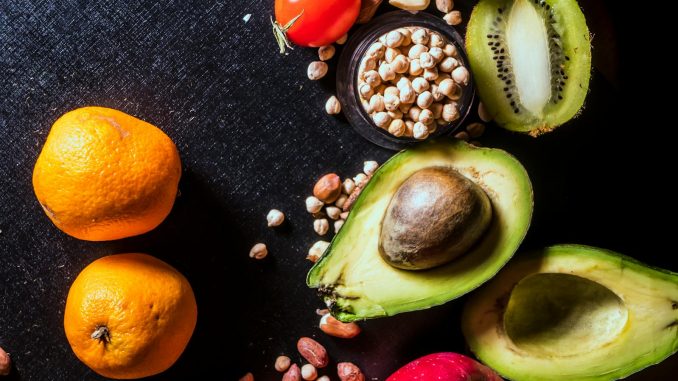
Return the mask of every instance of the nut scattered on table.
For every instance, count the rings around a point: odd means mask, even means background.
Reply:
[[[448,13],[452,11],[454,7],[454,1],[452,0],[436,0],[436,6],[439,11],[443,13]]]
[[[301,381],[301,373],[300,369],[297,364],[292,364],[289,369],[285,373],[282,378],[282,381]]]
[[[470,138],[474,139],[479,137],[484,133],[485,129],[485,125],[481,123],[472,123],[467,126],[466,130]]]
[[[307,337],[303,337],[298,340],[297,345],[297,350],[308,362],[310,364],[317,368],[323,368],[327,366],[329,362],[329,357],[325,348],[319,343],[315,340],[311,338]]]
[[[323,46],[319,48],[318,52],[319,58],[322,61],[326,61],[330,60],[335,54],[336,50],[335,46],[330,44],[330,45]]]
[[[333,95],[327,101],[325,105],[325,109],[328,114],[333,115],[339,114],[341,111],[341,105],[337,97]]]
[[[282,355],[277,357],[274,366],[275,370],[279,372],[284,372],[288,370],[291,364],[291,360],[288,356]]]
[[[315,219],[313,224],[314,230],[318,235],[322,236],[326,234],[328,232],[329,228],[329,223],[327,219],[323,218],[321,219]]]
[[[322,78],[327,74],[328,70],[328,66],[325,62],[321,61],[313,61],[308,67],[307,71],[307,75],[310,80],[318,80]]]
[[[301,375],[304,380],[311,381],[316,380],[317,376],[317,371],[315,367],[311,364],[306,364],[302,366],[301,371]]]
[[[2,348],[0,348],[0,376],[4,376],[9,375],[10,372],[12,367],[10,355]]]
[[[319,259],[329,246],[330,242],[320,240],[320,241],[315,242],[309,250],[308,254],[306,258],[310,261],[314,263]]]
[[[253,258],[258,260],[263,259],[268,255],[268,253],[267,246],[263,243],[256,243],[251,249],[249,254],[250,258]]]
[[[276,227],[281,225],[284,221],[285,217],[283,213],[279,210],[275,209],[272,209],[268,212],[267,217],[267,221],[268,227]]]
[[[365,377],[359,368],[355,364],[348,362],[342,362],[337,365],[338,378],[342,381],[364,381]]]
[[[450,12],[443,16],[443,19],[450,25],[456,26],[457,25],[461,24],[462,20],[462,17],[460,11],[456,10]]]
[[[244,376],[239,379],[239,381],[254,381],[254,377],[252,373],[250,372],[249,372],[244,375]]]
[[[307,211],[310,213],[317,213],[321,210],[324,205],[324,203],[314,196],[309,196],[305,201]]]
[[[357,336],[361,331],[360,327],[355,323],[352,322],[348,323],[344,323],[331,316],[332,315],[328,312],[322,316],[320,320],[319,327],[323,332],[331,336],[341,338],[352,338]]]
[[[335,201],[341,194],[341,186],[342,182],[338,175],[333,173],[329,173],[320,178],[315,185],[313,189],[313,194],[316,198],[324,203],[331,203]]]

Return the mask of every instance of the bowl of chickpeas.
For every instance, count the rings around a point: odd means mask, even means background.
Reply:
[[[396,11],[382,15],[360,29],[349,39],[340,58],[337,71],[337,92],[345,114],[354,129],[371,142],[389,149],[400,149],[429,139],[452,134],[463,122],[473,103],[475,92],[462,37],[456,30],[442,19],[425,12],[412,13],[404,11]]]

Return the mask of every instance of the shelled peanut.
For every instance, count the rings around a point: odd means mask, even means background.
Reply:
[[[470,75],[460,58],[456,46],[439,33],[423,27],[403,27],[384,34],[366,50],[359,67],[357,88],[363,108],[369,114],[376,126],[388,131],[392,135],[398,137],[404,136],[425,139],[439,127],[453,122],[460,117],[459,101],[470,79]]]

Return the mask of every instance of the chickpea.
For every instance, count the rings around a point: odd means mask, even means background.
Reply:
[[[374,88],[381,84],[381,79],[378,72],[374,70],[371,70],[365,73],[365,82],[373,88]]]
[[[424,45],[420,44],[418,44],[411,47],[408,53],[409,58],[412,59],[418,59],[422,53],[427,52],[428,52],[428,47]]]
[[[409,118],[413,121],[415,122],[419,121],[420,114],[422,110],[422,109],[417,106],[413,106],[409,109],[408,114]]]
[[[432,55],[428,52],[424,52],[420,54],[419,59],[421,67],[425,69],[430,69],[436,66],[436,62]]]
[[[396,74],[394,70],[392,69],[391,65],[387,63],[383,63],[379,68],[378,72],[380,77],[382,81],[386,82],[391,80],[395,78]]]
[[[451,73],[454,69],[458,67],[459,63],[458,60],[453,57],[445,57],[440,63],[439,67],[440,71],[448,73]]]
[[[372,87],[366,83],[364,83],[359,86],[359,92],[362,98],[367,99],[371,97],[374,93]]]
[[[385,61],[390,64],[392,64],[395,59],[400,55],[400,51],[398,49],[390,48],[390,47],[386,49],[384,57],[385,57]]]
[[[335,47],[334,46],[330,44],[330,45],[323,46],[319,48],[318,52],[319,58],[322,61],[326,61],[331,59],[334,55],[336,51]]]
[[[435,120],[434,116],[432,111],[428,109],[423,109],[420,114],[419,116],[419,120],[418,121],[427,125],[428,125],[434,122]]]
[[[453,44],[446,44],[443,49],[443,53],[444,52],[446,56],[451,57],[456,57],[457,55],[457,49],[455,45]]]
[[[383,112],[378,112],[373,115],[373,120],[378,127],[382,128],[386,128],[390,125],[391,119],[388,113],[381,111]]]
[[[429,41],[429,46],[433,48],[434,47],[440,48],[444,46],[445,42],[443,38],[440,34],[434,32],[430,34]]]
[[[380,42],[376,42],[371,45],[368,49],[366,53],[367,56],[370,57],[377,59],[377,60],[383,57],[385,50],[385,45]]]
[[[418,77],[413,80],[412,81],[412,87],[417,94],[420,94],[425,91],[429,89],[430,85],[428,81],[422,77]]]
[[[409,71],[408,71],[411,76],[417,76],[423,73],[423,69],[421,66],[420,61],[417,59],[411,59],[409,65]]]
[[[407,72],[410,66],[410,64],[408,58],[404,55],[401,54],[396,57],[392,63],[393,68],[395,72],[400,74],[405,73]]]
[[[425,91],[418,95],[417,100],[417,104],[420,108],[425,109],[429,107],[433,102],[433,98],[431,92],[429,91]]]
[[[446,104],[443,106],[442,117],[446,122],[451,122],[459,118],[459,111],[456,102],[454,103],[450,103]]]
[[[416,139],[421,140],[425,139],[429,136],[429,132],[428,127],[424,124],[420,122],[418,122],[414,124],[413,131],[413,137]]]
[[[401,119],[395,119],[393,120],[392,120],[388,128],[388,132],[393,135],[397,137],[401,136],[405,133],[406,129],[405,122]]]
[[[432,67],[434,68],[426,69],[424,71],[423,76],[426,80],[430,81],[434,81],[438,76],[439,75],[437,67]]]
[[[454,81],[460,84],[467,85],[469,81],[469,77],[470,75],[467,69],[463,66],[459,66],[452,71],[452,77]]]
[[[380,94],[374,94],[370,99],[369,103],[372,110],[372,112],[376,112],[378,113],[384,111],[385,107],[384,100],[383,96]]]
[[[307,75],[310,80],[317,80],[322,78],[326,75],[328,70],[328,66],[325,62],[319,61],[313,61],[308,67],[307,71]]]
[[[405,38],[398,30],[396,30],[389,32],[386,36],[385,40],[386,42],[386,46],[390,48],[396,48],[400,46],[403,42]]]
[[[388,95],[392,95],[399,96],[399,93],[400,91],[397,87],[393,86],[388,86],[384,91],[384,97]]]
[[[453,80],[449,78],[447,78],[440,82],[438,86],[438,91],[443,94],[447,96],[453,95],[456,91],[457,86]]]
[[[429,35],[426,29],[422,28],[420,28],[415,30],[412,34],[411,38],[413,43],[423,45],[428,43],[429,39]]]
[[[417,95],[414,91],[410,85],[409,87],[401,88],[400,91],[400,101],[403,103],[414,103],[416,100]]]
[[[388,95],[383,97],[383,101],[385,109],[388,111],[396,111],[400,103],[400,98],[394,95],[390,94]]]
[[[440,47],[434,47],[430,48],[428,53],[432,56],[436,63],[440,63],[445,57],[445,53],[443,51]]]

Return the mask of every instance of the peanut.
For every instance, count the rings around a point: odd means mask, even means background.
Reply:
[[[321,344],[314,340],[307,337],[303,337],[298,340],[297,344],[297,348],[300,354],[312,365],[317,368],[323,368],[327,366],[329,362],[329,358],[326,350]]]
[[[4,376],[9,375],[10,372],[12,367],[11,360],[10,356],[9,355],[4,349],[0,348],[0,376]]]
[[[358,335],[361,331],[360,327],[355,323],[344,323],[336,319],[328,313],[323,315],[320,321],[319,328],[325,333],[331,336],[341,338],[352,338]]]
[[[301,373],[300,369],[297,364],[292,364],[288,371],[283,375],[282,380],[283,381],[301,381]]]
[[[348,362],[342,362],[337,365],[338,376],[341,381],[364,381],[365,377],[361,371],[357,366],[352,363]]]

